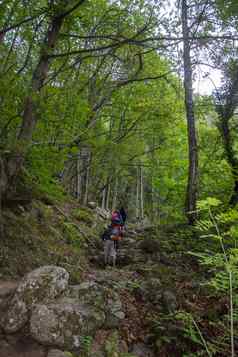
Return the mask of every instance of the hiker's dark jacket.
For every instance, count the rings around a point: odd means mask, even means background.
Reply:
[[[121,207],[119,211],[124,225],[126,220],[127,218],[127,216],[125,211],[123,207]]]

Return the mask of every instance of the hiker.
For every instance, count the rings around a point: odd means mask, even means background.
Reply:
[[[116,229],[117,231],[117,238],[115,238],[115,246],[116,252],[119,248],[119,241],[121,241],[123,237],[124,231],[124,226],[126,218],[126,213],[123,207],[119,210],[112,211],[111,222],[112,227]]]
[[[125,222],[127,218],[127,215],[125,210],[123,206],[122,206],[119,211],[123,222],[123,225],[125,225]]]
[[[119,210],[114,210],[112,213],[111,219],[111,223],[103,233],[101,237],[104,243],[104,261],[105,267],[112,262],[112,264],[115,268],[118,246],[118,242],[122,239],[124,226],[127,217],[124,209],[123,207]]]
[[[124,214],[123,213],[123,218],[120,212],[120,210],[114,210],[112,213],[111,219],[111,223],[112,227],[117,229],[118,233],[118,237],[117,241],[121,239],[118,238],[121,237],[122,239],[124,227],[125,218],[126,219]],[[124,212],[125,214],[125,211]]]
[[[112,262],[113,267],[115,267],[116,263],[116,254],[117,256],[116,247],[116,240],[119,239],[120,233],[119,229],[115,227],[112,226],[112,224],[107,227],[107,229],[103,232],[102,237],[102,239],[104,243],[104,263],[105,267]]]

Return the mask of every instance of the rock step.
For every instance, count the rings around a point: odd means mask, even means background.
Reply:
[[[1,281],[0,279],[0,299],[3,298],[7,297],[13,293],[16,289],[18,285],[18,282],[16,281]]]

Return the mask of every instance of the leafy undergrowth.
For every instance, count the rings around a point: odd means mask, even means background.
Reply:
[[[140,264],[134,268],[140,275],[134,290],[138,310],[144,312],[144,320],[147,327],[148,341],[153,346],[156,356],[226,356],[231,355],[231,349],[229,325],[229,294],[216,289],[210,282],[219,269],[215,265],[212,270],[200,265],[196,256],[190,253],[205,252],[212,256],[221,251],[219,242],[207,238],[200,238],[196,229],[184,226],[175,226],[171,227],[165,227],[147,232],[142,245],[149,258],[149,264]],[[235,351],[238,347],[238,342],[235,338]],[[158,287],[156,281],[160,281],[162,286]],[[143,289],[146,281],[147,291]],[[238,327],[236,318],[234,328]],[[158,246],[156,255],[156,243]],[[140,307],[143,300],[143,308]],[[155,283],[153,288],[153,278]]]
[[[140,343],[153,351],[153,356],[167,357],[174,356],[182,357],[195,356],[212,356],[223,357],[231,355],[229,324],[229,298],[227,294],[222,294],[211,286],[209,283],[217,268],[212,270],[200,265],[198,259],[191,252],[208,252],[212,255],[221,250],[218,242],[198,237],[198,233],[194,228],[183,226],[174,226],[147,230],[134,237],[135,244],[126,248],[129,256],[137,256],[138,246],[142,256],[137,257],[139,261],[129,262],[118,269],[108,269],[104,272],[101,268],[89,267],[88,275],[92,274],[94,280],[98,273],[105,274],[105,280],[110,279],[113,287],[120,290],[120,295],[126,317],[117,332],[119,341],[123,341],[133,354],[133,345]],[[105,341],[112,332],[104,332]],[[116,356],[123,356],[117,350]],[[82,276],[87,280],[89,276]]]

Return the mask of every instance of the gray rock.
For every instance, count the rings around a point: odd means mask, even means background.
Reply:
[[[0,298],[4,299],[4,298],[8,297],[13,294],[13,293],[16,289],[18,285],[19,284],[15,281],[0,281]]]
[[[154,357],[154,354],[152,350],[144,344],[142,343],[138,343],[134,345],[132,350],[132,354],[136,356],[137,357]]]
[[[73,298],[77,298],[79,299],[83,295],[89,292],[90,288],[92,290],[97,289],[97,284],[93,281],[86,281],[88,282],[84,282],[78,285],[73,285],[69,286],[69,288],[67,292],[67,296],[69,296]]]
[[[8,300],[14,293],[18,285],[18,283],[13,281],[0,281],[0,316],[2,316],[7,307]]]
[[[151,278],[146,281],[143,282],[135,289],[135,293],[138,298],[145,302],[149,302],[153,304],[157,304],[161,302],[162,297],[161,288],[162,290],[162,285],[160,279],[155,278]]]
[[[178,307],[178,305],[176,297],[174,293],[170,291],[164,291],[163,294],[163,302],[165,307],[167,311],[167,312],[172,313],[176,311]]]
[[[63,351],[55,349],[51,349],[51,351],[50,349],[47,355],[47,357],[67,357],[67,356]]]
[[[122,320],[125,318],[125,315],[123,311],[122,310],[122,304],[117,294],[115,293],[114,292],[113,296],[107,299],[106,312],[106,318],[105,327],[108,328],[117,328]]]
[[[36,304],[40,302],[48,302],[53,300],[57,297],[67,288],[68,284],[69,275],[65,269],[55,266],[44,266],[31,272],[25,276],[19,284],[12,299],[10,301],[6,312],[1,319],[1,324],[6,333],[11,333],[16,332],[24,326],[28,320],[30,313]]]
[[[89,202],[88,203],[88,207],[94,209],[97,207],[97,203],[92,201],[91,201]]]
[[[91,305],[79,303],[77,299],[64,298],[53,304],[43,305],[37,305],[32,313],[30,324],[30,332],[32,337],[37,341],[44,345],[53,345],[62,348],[72,350],[78,350],[81,346],[83,336],[92,335],[104,324],[105,318],[105,314]]]
[[[83,304],[87,304],[94,307],[105,314],[106,318],[105,327],[110,328],[114,328],[118,327],[121,322],[125,317],[123,310],[122,305],[119,294],[115,290],[110,275],[108,277],[105,271],[106,276],[101,276],[100,282],[96,283],[95,281],[87,281],[83,283],[69,288],[68,295],[71,298],[77,299],[78,303]]]
[[[96,207],[96,212],[99,218],[103,218],[101,219],[106,220],[110,218],[110,211],[108,211],[99,207]]]
[[[45,347],[41,346],[34,341],[33,341],[29,338],[22,336],[15,336],[10,339],[8,334],[7,339],[8,340],[1,340],[0,347],[0,357],[44,357],[46,356]]]

